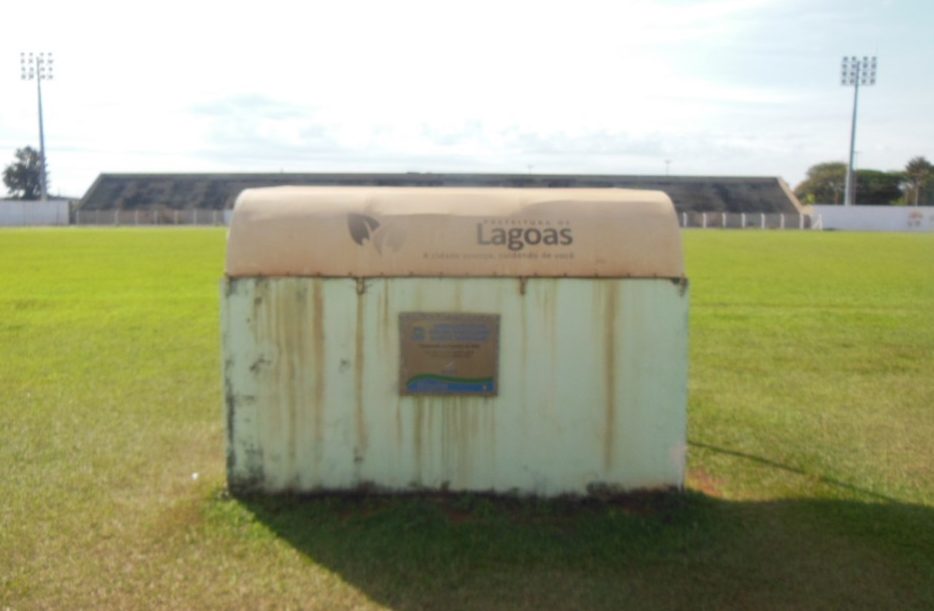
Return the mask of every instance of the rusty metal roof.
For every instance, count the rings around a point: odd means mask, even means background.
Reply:
[[[682,277],[684,272],[679,228],[671,200],[663,192],[616,189],[547,189],[392,187],[277,187],[245,190],[237,200],[229,233],[226,272],[230,277],[279,276],[376,277],[384,276],[533,277]]]

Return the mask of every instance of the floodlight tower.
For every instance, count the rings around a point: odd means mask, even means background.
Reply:
[[[844,205],[850,206],[855,203],[854,152],[859,86],[865,86],[874,85],[876,80],[877,58],[864,56],[861,59],[855,56],[843,57],[841,68],[841,86],[854,86],[854,96],[851,127],[851,133],[849,153],[849,160],[845,184],[845,198]]]
[[[43,112],[42,104],[41,81],[53,79],[53,54],[41,52],[37,54],[21,52],[21,80],[36,80],[37,85],[40,151],[40,192],[42,201],[47,200],[47,186],[46,161],[44,143]]]

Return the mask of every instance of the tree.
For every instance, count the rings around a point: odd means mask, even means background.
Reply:
[[[934,166],[924,156],[919,156],[911,159],[907,164],[904,173],[907,190],[906,195],[906,200],[915,206],[919,206],[919,199],[921,192],[934,177]]]
[[[856,186],[855,203],[859,205],[894,205],[902,198],[903,194],[900,187],[904,180],[902,172],[898,171],[890,172],[868,169],[856,170]]]
[[[841,204],[845,188],[847,165],[841,162],[823,162],[812,166],[808,169],[806,178],[795,189],[795,194],[800,200],[810,204]]]
[[[842,204],[845,189],[847,165],[841,162],[824,162],[810,167],[805,178],[795,189],[795,195],[802,201],[809,204]],[[869,169],[855,170],[855,203],[861,205],[891,205],[902,197],[901,185],[905,179],[902,172],[886,172]]]
[[[16,160],[5,168],[3,174],[3,180],[11,196],[16,199],[33,200],[39,199],[41,191],[40,185],[41,163],[39,152],[28,146],[15,151]]]

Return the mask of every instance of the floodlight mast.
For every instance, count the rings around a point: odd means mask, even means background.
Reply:
[[[861,58],[852,55],[851,57],[843,57],[841,68],[841,86],[854,86],[854,96],[851,126],[851,132],[849,152],[849,159],[845,183],[845,191],[844,206],[850,206],[855,204],[855,198],[856,184],[854,170],[854,155],[859,85],[867,86],[875,84],[877,63],[877,58],[865,56]]]
[[[41,84],[42,80],[51,80],[53,76],[53,68],[54,60],[51,52],[29,53],[21,52],[21,80],[35,80],[37,85],[40,151],[40,192],[42,201],[47,201],[47,176],[44,137],[43,114]]]

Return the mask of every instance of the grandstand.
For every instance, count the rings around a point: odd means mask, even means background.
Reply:
[[[783,180],[775,177],[733,177],[525,174],[423,173],[240,173],[218,174],[121,174],[105,173],[98,177],[79,203],[79,210],[149,210],[226,209],[232,207],[237,196],[244,188],[289,185],[348,186],[389,186],[561,188],[632,188],[664,191],[670,196],[679,212],[777,213],[796,214],[801,213],[801,205]]]

